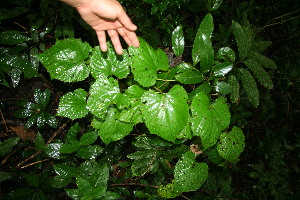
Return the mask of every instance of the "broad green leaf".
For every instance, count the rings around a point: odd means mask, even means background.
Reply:
[[[144,104],[142,108],[142,112],[145,123],[151,134],[155,134],[160,136],[165,139],[174,142],[178,135],[185,127],[187,123],[189,114],[187,102],[187,95],[185,90],[182,86],[176,85],[167,93],[159,94],[152,91],[145,92],[142,98]]]
[[[14,30],[12,31],[5,31],[0,34],[0,44],[7,45],[14,45],[25,42],[30,40],[30,38],[21,34],[23,32],[18,31],[14,31]]]
[[[70,127],[65,137],[65,142],[68,143],[72,143],[73,141],[77,141],[77,136],[78,132],[82,129],[81,128],[78,123],[78,122],[76,123]]]
[[[214,51],[212,45],[211,39],[213,30],[214,29],[213,18],[211,14],[207,14],[201,23],[195,38],[192,51],[192,58],[194,67],[200,60],[200,68],[202,72],[205,72],[211,69],[213,65],[214,59]]]
[[[205,153],[208,157],[209,160],[213,163],[217,165],[220,165],[224,160],[220,155],[217,150],[216,146],[214,146],[210,148],[205,151]]]
[[[239,73],[239,76],[242,81],[243,86],[246,92],[247,96],[254,107],[258,107],[259,103],[259,92],[255,81],[253,77],[250,72],[246,69],[242,68],[238,68],[240,69],[237,69]]]
[[[13,137],[15,138],[10,138],[4,141],[5,142],[0,142],[0,155],[1,157],[5,155],[11,151],[12,150],[12,146],[13,147],[19,142],[20,138],[18,137]]]
[[[208,173],[208,167],[206,163],[197,163],[195,159],[195,154],[190,151],[189,151],[182,155],[182,157],[177,163],[174,170],[174,178],[173,182],[174,186],[174,191],[179,193],[186,192],[194,191],[198,190],[205,181],[207,179]]]
[[[110,142],[115,141],[122,139],[130,133],[133,127],[133,124],[127,123],[120,121],[117,119],[118,115],[118,113],[116,109],[112,108],[108,111],[105,121],[100,121],[96,119],[92,120],[92,125],[96,130],[100,130],[98,132],[101,138],[105,144],[109,144]]]
[[[101,76],[92,84],[90,91],[90,95],[87,102],[87,107],[91,113],[100,118],[104,117],[107,111],[108,106],[116,103],[117,99],[120,94],[119,88],[118,81],[111,77],[109,78]]]
[[[238,22],[233,21],[232,24],[233,32],[235,39],[237,43],[240,59],[242,60],[246,58],[249,51],[251,47],[252,43],[251,38],[248,37],[246,31]]]
[[[174,52],[175,55],[177,56],[181,56],[183,54],[184,48],[184,38],[182,26],[177,26],[172,33],[172,48]]]
[[[259,63],[252,59],[248,59],[242,62],[252,71],[252,72],[256,78],[260,83],[260,84],[269,89],[271,89],[273,88],[273,84],[271,79],[268,73],[261,67]]]
[[[66,187],[71,181],[71,178],[62,178],[61,176],[57,175],[58,176],[54,176],[51,180],[50,178],[50,185],[54,188],[62,188]]]
[[[80,197],[80,193],[78,189],[65,189],[65,191],[69,197],[75,200],[80,200],[81,198]]]
[[[235,60],[235,54],[234,50],[233,50],[229,47],[223,47],[219,49],[217,54],[217,58],[221,60],[224,60],[228,62],[232,62],[232,64]]]
[[[230,114],[229,109],[224,98],[220,98],[215,101],[212,105],[205,93],[199,92],[193,99],[191,106],[192,116],[191,127],[194,134],[201,137],[201,140],[204,147],[204,150],[214,145],[219,137],[221,133],[221,131],[228,127],[230,120]]]
[[[2,8],[1,7],[0,14],[0,20],[2,20],[15,17],[27,12],[28,10],[28,8],[22,7],[15,7],[14,5],[13,9],[8,9],[10,10]]]
[[[274,61],[267,57],[259,53],[255,52],[251,52],[251,58],[257,62],[259,64],[265,68],[272,69],[277,69],[276,63]]]
[[[216,77],[220,77],[224,76],[232,70],[233,66],[234,65],[230,62],[223,62],[225,63],[220,63],[214,66],[213,69],[213,75]]]
[[[174,198],[180,195],[180,193],[179,192],[175,192],[174,189],[174,184],[166,184],[168,185],[163,185],[159,186],[158,190],[157,191],[160,196],[164,198]]]
[[[203,92],[204,94],[208,94],[210,93],[212,89],[209,83],[207,82],[205,82],[203,83],[192,91],[189,95],[189,100],[192,100],[195,95],[200,92]]]
[[[81,145],[88,145],[92,144],[97,140],[98,136],[97,132],[93,131],[94,132],[89,132],[85,133],[81,136],[80,141]]]
[[[66,164],[54,164],[54,170],[59,177],[64,178],[70,178],[75,177],[77,176],[76,169]]]
[[[187,84],[195,84],[203,81],[204,77],[204,75],[198,71],[192,70],[191,71],[187,71],[182,73],[180,73],[175,76],[176,80],[177,80],[182,83]]]
[[[220,141],[218,142],[217,147],[218,152],[225,160],[232,161],[236,160],[243,151],[245,146],[245,137],[242,131],[242,130],[237,127],[234,126],[230,132],[223,132],[220,137]]]
[[[119,78],[121,79],[126,77],[129,73],[130,72],[129,68],[129,64],[130,60],[127,51],[124,51],[122,55],[117,55],[114,50],[111,44],[112,43],[108,43],[108,49],[106,52],[102,52],[98,46],[93,48],[93,53],[91,58],[89,68],[90,66],[91,73],[93,77],[97,79],[98,76],[110,76],[114,75]]]
[[[60,152],[61,146],[62,148],[63,143],[51,143],[47,145],[46,144],[44,151],[48,156],[52,158],[59,159],[61,158]]]
[[[73,141],[70,143],[63,143],[60,149],[60,153],[67,154],[69,154],[75,152],[81,147],[81,143],[78,141]]]
[[[76,154],[76,156],[84,159],[89,160],[96,159],[100,154],[101,152],[102,154],[103,148],[97,145],[87,145],[89,146],[84,146],[79,149]]]
[[[38,56],[38,57],[49,73],[52,79],[57,79],[66,82],[70,82],[81,81],[87,78],[90,72],[90,71],[85,61],[89,58],[89,52],[92,50],[88,43],[82,43],[81,40],[75,39],[67,39],[65,40],[58,40],[55,45],[54,45],[43,53]]]
[[[231,94],[230,95],[231,102],[234,103],[238,101],[239,97],[239,83],[237,79],[234,75],[230,75],[228,78],[228,84],[231,86],[232,90]]]
[[[140,43],[140,47],[138,48],[133,47],[129,47],[129,53],[132,58],[131,63],[131,70],[134,76],[134,80],[138,82],[141,85],[145,87],[149,87],[155,84],[157,77],[157,71],[161,70],[165,71],[169,68],[168,59],[165,53],[160,49],[155,50],[147,43],[143,39],[139,38]]]
[[[34,99],[37,104],[38,105],[40,109],[44,109],[48,104],[50,99],[50,91],[49,89],[45,89],[43,92],[39,89],[35,89],[34,92]]]
[[[134,143],[133,141],[133,145],[139,148],[148,149],[153,149],[163,147],[169,147],[173,145],[173,143],[162,139],[158,137],[151,138],[149,137],[136,137]]]
[[[221,81],[220,81],[216,83],[215,88],[216,92],[224,94],[228,94],[232,92],[232,88],[231,85],[228,84],[228,83]]]
[[[45,142],[42,135],[38,132],[36,135],[35,140],[35,149],[39,150],[37,151],[43,150],[45,143]]]
[[[27,184],[28,185],[32,187],[38,187],[40,183],[40,180],[38,175],[31,173],[25,173],[23,176]]]
[[[211,0],[213,1],[213,5],[212,6],[211,11],[215,11],[215,10],[219,9],[219,8],[222,4],[223,0]]]
[[[11,173],[7,172],[0,172],[0,183],[3,181],[7,180],[13,177]]]

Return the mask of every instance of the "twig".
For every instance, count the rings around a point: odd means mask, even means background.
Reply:
[[[5,127],[7,133],[9,131],[7,127],[7,125],[4,117],[1,110],[0,108],[0,114]]]
[[[4,165],[7,161],[13,154],[17,152],[15,149],[14,151],[13,151],[2,160],[1,165]]]
[[[46,159],[39,161],[25,165],[26,166],[19,167],[22,169],[28,167],[32,165],[36,165],[35,164],[49,160],[50,159]]]
[[[191,199],[181,194],[180,196],[184,198],[184,199],[191,200]]]
[[[34,154],[27,158],[23,161],[18,164],[17,167],[18,168],[22,168],[20,169],[27,167],[27,166],[27,164],[25,167],[20,167],[30,160],[34,158],[43,152],[43,150],[40,150],[38,151]],[[62,124],[59,128],[47,142],[46,144],[47,144],[51,143],[58,134],[62,132],[62,130],[65,128],[66,124],[70,121],[69,119],[66,123]],[[33,164],[29,164],[28,166],[34,165]],[[40,161],[34,163],[34,164],[36,163],[37,163]]]

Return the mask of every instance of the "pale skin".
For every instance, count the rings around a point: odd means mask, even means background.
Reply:
[[[116,0],[60,0],[66,3],[77,9],[83,20],[85,20],[96,32],[101,50],[105,52],[107,50],[106,35],[105,30],[111,39],[112,43],[117,54],[122,54],[123,51],[120,40],[119,35],[122,36],[126,43],[130,46],[139,47],[139,42],[135,32],[137,28],[132,22],[124,10],[120,3]]]

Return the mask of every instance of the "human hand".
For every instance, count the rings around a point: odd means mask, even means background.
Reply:
[[[102,51],[107,51],[106,35],[105,32],[106,30],[110,37],[113,45],[117,54],[122,54],[122,47],[120,42],[119,35],[121,35],[129,46],[134,45],[132,46],[138,47],[139,43],[138,39],[135,33],[137,27],[133,24],[121,5],[117,0],[72,0],[62,0],[66,2],[71,1],[69,4],[74,6],[78,11],[82,18],[84,20],[95,30],[99,41],[100,47]],[[74,4],[75,1],[78,4]]]

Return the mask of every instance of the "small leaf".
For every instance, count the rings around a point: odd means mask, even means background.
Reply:
[[[25,173],[23,176],[27,184],[28,185],[32,187],[37,187],[35,188],[39,187],[40,181],[39,176],[35,174],[31,173]]]
[[[104,117],[107,111],[108,106],[112,104],[116,103],[117,99],[118,98],[120,94],[118,81],[114,79],[111,76],[109,79],[105,77],[97,77],[99,78],[95,81],[91,87],[90,91],[90,95],[87,102],[87,106],[90,112],[94,114],[96,116],[100,118]]]
[[[20,15],[27,12],[30,9],[23,7],[15,7],[14,5],[13,9],[8,10],[8,9],[1,8],[0,16],[0,20],[2,20],[12,18]]]
[[[76,123],[70,127],[65,137],[65,142],[67,143],[71,143],[75,141],[77,141],[77,134],[81,129],[81,128],[78,123],[78,122]]]
[[[186,84],[194,84],[202,82],[204,78],[204,75],[198,71],[192,70],[191,71],[187,71],[182,73],[177,74],[175,77],[179,82]]]
[[[257,42],[253,42],[251,49],[256,52],[260,53],[267,49],[268,47],[272,45],[272,42],[270,41],[261,41]]]
[[[166,71],[169,68],[168,59],[166,55],[161,49],[155,50],[147,43],[143,39],[139,38],[140,43],[140,47],[138,48],[133,47],[129,47],[129,53],[132,58],[131,65],[131,70],[134,76],[134,80],[138,82],[141,85],[145,87],[149,87],[155,84],[157,77],[157,71],[160,70]]]
[[[5,31],[0,34],[0,44],[9,45],[14,45],[25,42],[30,40],[30,38],[26,36],[22,35],[20,31]]]
[[[194,191],[198,190],[208,177],[208,167],[206,163],[197,163],[195,160],[195,154],[190,151],[189,151],[182,155],[182,157],[177,163],[174,170],[174,178],[173,182],[174,186],[174,191],[179,193],[186,192]]]
[[[219,9],[219,8],[222,4],[223,0],[213,0],[213,5],[211,9],[211,11],[215,11],[215,10]]]
[[[76,170],[72,167],[68,166],[70,165],[64,164],[54,164],[54,170],[59,177],[64,178],[69,178],[76,177],[77,175]]]
[[[43,150],[45,143],[43,138],[41,134],[39,132],[36,134],[35,143],[35,147],[38,151]]]
[[[183,54],[184,48],[184,39],[182,26],[177,26],[172,33],[172,48],[173,50],[175,55],[177,56],[181,56]]]
[[[174,191],[174,184],[166,184],[168,185],[163,185],[159,186],[158,191],[157,191],[160,196],[164,198],[174,198],[180,195],[180,193]]]
[[[255,81],[253,77],[249,71],[246,69],[241,68],[237,69],[239,73],[239,77],[241,78],[243,86],[250,101],[253,105],[254,107],[258,107],[259,103],[259,92]]]
[[[215,86],[216,93],[217,92],[224,94],[228,94],[232,92],[232,88],[228,83],[221,81],[223,82],[217,82]]]
[[[83,43],[77,39],[67,39],[65,40],[58,40],[55,45],[54,45],[43,53],[38,56],[38,57],[49,73],[52,79],[57,79],[66,82],[70,82],[81,81],[88,77],[90,71],[87,65],[86,66],[86,61],[89,57],[89,52],[92,50],[88,43]]]
[[[151,134],[155,134],[160,136],[165,139],[174,142],[178,134],[183,130],[187,123],[189,114],[188,112],[187,97],[186,91],[184,90],[182,86],[176,85],[166,94],[158,94],[154,92],[150,91],[144,93],[142,100],[145,103],[142,109],[142,113],[147,127]]]
[[[13,177],[13,175],[11,173],[7,172],[0,172],[0,183]]]
[[[63,144],[61,143],[51,143],[47,145],[46,145],[44,150],[47,155],[52,158],[59,159],[61,158],[60,151],[61,148]]]
[[[70,143],[63,143],[61,147],[59,152],[62,153],[70,154],[71,153],[75,152],[81,147],[81,143],[78,141],[73,141]]]
[[[15,138],[10,138],[4,141],[5,142],[0,142],[0,155],[1,157],[5,155],[11,151],[12,150],[12,146],[13,147],[19,142],[20,138],[18,137],[13,137]]]
[[[81,136],[80,141],[81,145],[89,145],[94,143],[97,139],[99,135],[98,136],[97,132],[93,131],[94,132],[89,132],[85,133]]]
[[[223,47],[219,49],[217,54],[217,58],[221,60],[224,60],[228,62],[232,62],[232,64],[235,60],[235,54],[234,50],[233,50],[229,47]]]
[[[252,43],[251,38],[247,37],[246,30],[244,30],[242,26],[237,22],[233,21],[232,24],[233,31],[235,39],[237,43],[240,59],[242,60],[246,58],[249,51],[251,47]]]
[[[48,104],[50,99],[50,91],[49,89],[45,89],[43,93],[40,89],[35,89],[34,92],[34,97],[35,101],[39,107],[40,109],[44,109]]]
[[[101,154],[103,150],[104,149],[97,145],[87,145],[89,146],[84,146],[79,149],[76,154],[76,156],[84,159],[89,160],[95,159]]]
[[[56,128],[57,124],[57,121],[55,117],[49,113],[44,113],[45,123],[49,125],[50,127],[55,128]]]
[[[205,82],[203,83],[192,91],[189,95],[189,100],[192,100],[195,95],[200,92],[203,92],[204,94],[208,94],[210,93],[212,89],[209,83],[207,82]]]
[[[196,36],[193,46],[192,53],[193,65],[195,66],[200,60],[200,68],[202,72],[205,72],[211,69],[213,65],[214,59],[214,51],[212,45],[211,39],[213,30],[214,29],[213,18],[211,14],[207,14],[201,23],[197,33]]]
[[[225,63],[220,63],[214,66],[213,69],[213,75],[216,77],[220,77],[224,76],[232,70],[233,66],[234,65],[230,62],[223,62]]]
[[[130,63],[129,57],[127,51],[124,51],[122,55],[117,55],[114,50],[110,42],[108,44],[108,49],[106,52],[102,52],[98,46],[94,48],[89,67],[90,67],[92,76],[97,79],[98,76],[110,76],[114,75],[119,78],[121,79],[126,77],[129,73],[130,72],[129,67],[129,61]]]
[[[251,59],[248,59],[242,62],[252,71],[252,72],[258,81],[265,87],[269,89],[271,89],[273,88],[273,84],[271,79],[269,75],[255,60]]]
[[[63,188],[65,187],[70,183],[72,179],[70,178],[62,178],[62,177],[58,175],[59,176],[55,176],[51,179],[50,180],[50,185],[54,188]]]
[[[220,140],[217,145],[217,149],[219,154],[226,160],[231,161],[235,161],[243,151],[245,146],[245,137],[242,131],[242,130],[237,127],[234,126],[230,132],[229,133],[225,132],[222,133],[220,137]]]
[[[239,97],[239,83],[237,79],[234,75],[230,75],[228,78],[228,84],[231,86],[232,90],[231,94],[230,95],[231,102],[234,103],[238,101]]]
[[[272,69],[277,69],[276,63],[274,61],[267,57],[263,55],[256,52],[252,52],[251,54],[251,58],[257,62],[259,64],[265,68]]]

